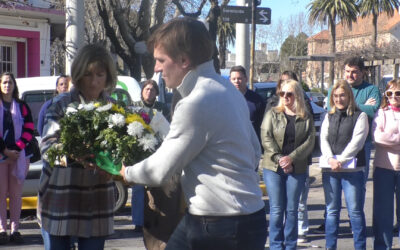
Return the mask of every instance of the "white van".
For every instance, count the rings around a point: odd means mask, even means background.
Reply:
[[[58,76],[45,76],[41,77],[16,78],[16,82],[18,87],[20,98],[27,103],[31,110],[35,126],[37,126],[38,117],[41,107],[45,101],[54,97],[56,82]],[[27,177],[24,183],[23,191],[22,208],[25,209],[36,209],[38,187],[42,166],[42,162],[41,160],[34,163],[31,163]],[[112,94],[113,98],[119,101],[124,101],[128,106],[134,101],[139,101],[141,89],[139,83],[134,78],[127,76],[118,76],[117,88]],[[128,196],[128,191],[126,186],[122,182],[116,181],[116,211],[124,207]],[[40,138],[37,133],[38,142]]]

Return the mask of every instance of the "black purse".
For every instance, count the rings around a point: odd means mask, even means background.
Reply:
[[[41,160],[41,154],[38,141],[37,140],[35,136],[33,136],[32,140],[28,143],[25,149],[26,153],[27,158],[28,157],[30,156],[30,163],[33,163],[37,161]]]

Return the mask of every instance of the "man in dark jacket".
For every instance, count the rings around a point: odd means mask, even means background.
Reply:
[[[233,66],[230,71],[230,80],[232,83],[244,96],[248,105],[250,114],[250,119],[257,135],[260,141],[260,129],[264,114],[265,108],[265,104],[263,98],[255,92],[247,88],[247,77],[245,68],[241,66]]]

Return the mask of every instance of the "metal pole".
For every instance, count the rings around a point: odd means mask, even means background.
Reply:
[[[322,59],[321,64],[321,77],[322,75],[321,80],[321,92],[323,92],[324,88],[324,62]]]
[[[253,90],[253,86],[254,70],[254,66],[255,48],[255,40],[256,26],[255,22],[256,10],[256,0],[253,0],[252,3],[252,29],[251,34],[252,32],[251,42],[250,61],[249,80],[249,87],[252,91]]]
[[[84,19],[85,9],[83,0],[67,0],[66,3],[66,54],[65,59],[66,57],[65,73],[69,76],[72,62],[78,50],[82,47],[83,43],[84,33]]]
[[[249,26],[248,24],[240,23],[236,23],[236,37],[235,42],[236,40],[235,49],[236,55],[235,64],[243,66],[246,70],[248,73],[249,71],[250,51]],[[238,0],[236,1],[238,6],[248,6],[248,4],[249,0]]]

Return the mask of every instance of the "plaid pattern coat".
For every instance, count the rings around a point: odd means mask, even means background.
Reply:
[[[115,201],[114,194],[115,185],[113,181],[93,170],[83,168],[81,164],[67,160],[67,167],[57,166],[53,168],[49,166],[48,162],[43,161],[44,166],[40,177],[38,207],[37,212],[39,222],[42,228],[52,235],[63,236],[92,237],[105,236],[113,234],[113,221]],[[62,94],[54,98],[52,105],[49,107],[45,115],[45,121],[43,133],[43,138],[40,147],[43,155],[51,145],[58,142],[59,136],[59,126],[58,121],[64,116],[67,106],[73,102],[83,103],[83,98],[79,95],[78,90],[74,89],[68,93]],[[107,101],[107,96],[102,97]]]

